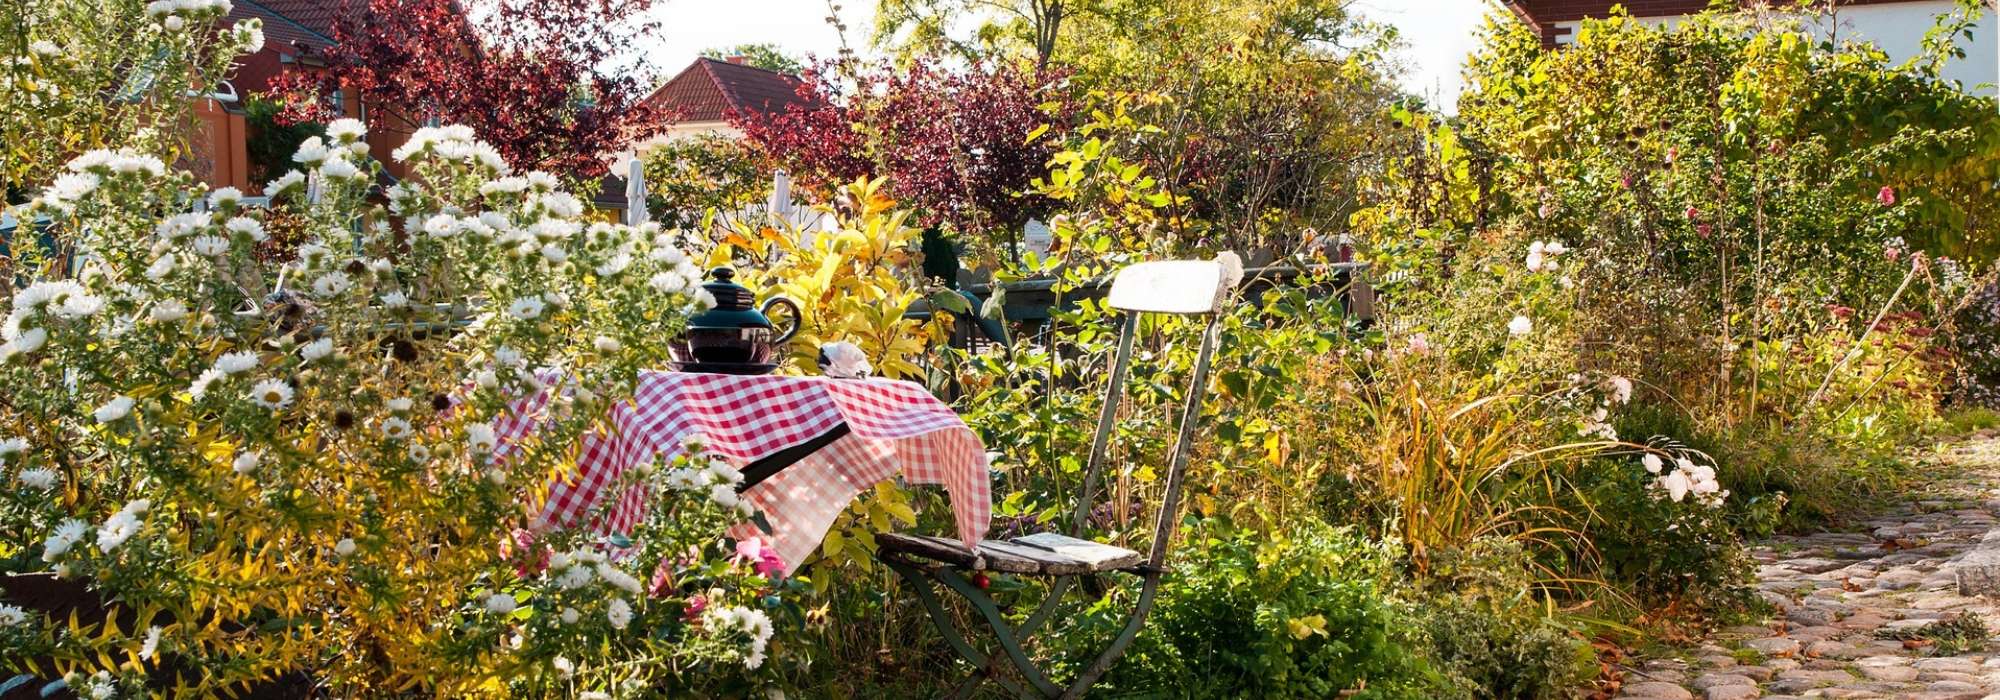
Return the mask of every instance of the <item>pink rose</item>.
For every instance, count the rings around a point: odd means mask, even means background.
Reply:
[[[1879,191],[1877,197],[1878,202],[1883,206],[1895,206],[1897,199],[1895,189],[1891,186],[1884,185]]]

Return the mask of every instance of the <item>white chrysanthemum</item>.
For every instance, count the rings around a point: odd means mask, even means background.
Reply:
[[[713,484],[709,491],[709,499],[726,508],[732,508],[736,506],[740,498],[731,485],[724,483]]]
[[[157,655],[160,644],[162,640],[163,628],[152,625],[143,641],[138,655],[141,660],[153,660]]]
[[[228,239],[218,236],[197,236],[192,242],[192,248],[197,254],[209,257],[221,256],[229,251],[230,247]]]
[[[107,164],[113,172],[121,174],[137,174],[142,173],[156,177],[164,174],[165,170],[164,162],[153,156],[140,154],[130,149],[121,149],[118,156],[114,158]]]
[[[343,293],[352,287],[352,282],[348,275],[340,271],[332,271],[321,276],[313,282],[312,287],[315,294],[322,297],[332,297]]]
[[[305,183],[305,176],[301,171],[294,170],[286,173],[266,184],[265,193],[269,196],[276,196]]]
[[[199,375],[190,385],[189,392],[193,399],[199,400],[205,397],[211,385],[227,377],[227,375],[218,369],[210,368]]]
[[[251,370],[259,365],[260,359],[257,353],[253,351],[239,351],[223,354],[214,363],[213,368],[228,376]]]
[[[513,596],[505,593],[495,593],[487,598],[484,605],[488,611],[502,615],[510,614],[515,611],[518,604]]]
[[[1510,335],[1517,336],[1527,335],[1533,331],[1533,323],[1528,317],[1521,315],[1517,315],[1508,323],[1507,328]]]
[[[401,418],[392,417],[382,420],[380,427],[381,432],[385,439],[399,441],[405,439],[411,434],[412,427],[409,421]]]
[[[472,423],[466,426],[466,431],[468,446],[473,452],[483,454],[492,452],[497,446],[497,438],[493,426],[488,423]]]
[[[359,179],[365,174],[358,167],[343,158],[330,158],[317,170],[322,177],[335,180]]]
[[[385,307],[395,309],[404,308],[408,306],[409,300],[406,294],[400,291],[393,291],[381,296],[380,299]]]
[[[238,45],[244,54],[253,54],[262,50],[266,45],[266,37],[263,31],[261,19],[255,18],[250,18],[236,22],[231,30]]]
[[[0,440],[0,457],[2,457],[23,452],[28,448],[28,444],[25,438],[18,437],[14,437],[3,440]]]
[[[414,404],[412,400],[406,397],[399,397],[385,401],[385,407],[390,411],[394,413],[404,413],[410,411]]]
[[[209,205],[216,208],[223,208],[235,206],[241,202],[243,195],[240,189],[230,186],[225,186],[212,191],[208,198]]]
[[[528,187],[528,182],[525,178],[517,177],[501,177],[482,184],[479,191],[482,195],[491,196],[495,194],[517,194],[525,191]]]
[[[232,461],[231,468],[237,474],[247,475],[256,470],[262,459],[261,451],[245,451],[237,455]]]
[[[587,585],[594,580],[594,573],[589,566],[582,564],[575,564],[562,569],[563,573],[555,579],[557,586],[564,590],[575,590]]]
[[[552,264],[560,264],[568,260],[568,251],[556,244],[543,245],[540,251],[542,257]]]
[[[155,322],[167,323],[177,321],[187,316],[188,309],[185,303],[177,299],[163,299],[156,302],[152,307],[148,316]]]
[[[323,337],[301,346],[300,355],[304,363],[311,363],[327,357],[333,354],[335,348],[332,339]]]
[[[344,143],[356,141],[365,137],[367,131],[366,127],[360,120],[352,118],[342,118],[329,123],[326,127],[326,135],[331,138]]]
[[[19,483],[31,489],[46,491],[52,489],[57,483],[58,475],[55,471],[45,468],[33,468],[23,470],[17,474],[16,478]]]
[[[607,562],[597,563],[596,571],[608,584],[636,595],[640,593],[643,587],[642,583],[635,577],[616,567]]]
[[[289,384],[282,380],[274,379],[265,379],[256,383],[252,388],[250,396],[253,402],[262,407],[269,409],[281,409],[290,405],[294,397],[294,390]]]
[[[522,320],[531,320],[540,316],[545,308],[544,301],[538,296],[529,296],[515,299],[508,307],[508,313],[515,318]]]
[[[668,294],[680,292],[686,288],[686,279],[682,276],[670,271],[657,273],[651,276],[648,281],[649,286],[658,292]]]
[[[225,229],[238,236],[244,237],[254,242],[261,242],[268,239],[268,235],[262,223],[256,219],[238,216],[230,219],[224,225]]]
[[[437,214],[426,219],[421,227],[425,234],[434,238],[447,238],[459,232],[462,228],[458,217],[447,214]]]
[[[308,138],[302,142],[296,150],[293,156],[294,161],[309,167],[317,166],[327,159],[329,151],[320,137],[315,136]]]
[[[98,423],[110,423],[124,418],[128,416],[136,402],[133,398],[126,396],[118,396],[97,407],[93,412],[93,416]]]
[[[145,271],[145,275],[149,280],[160,281],[175,270],[179,263],[178,256],[170,252],[154,260]]]
[[[629,603],[622,598],[614,598],[607,606],[607,619],[613,628],[621,630],[627,628],[633,617],[633,612]]]
[[[10,605],[0,604],[0,627],[9,627],[25,625],[28,620],[28,615],[23,609]]]
[[[43,193],[51,199],[65,204],[74,202],[95,191],[101,184],[101,179],[96,175],[88,173],[67,173],[58,176]]]
[[[106,553],[112,552],[139,532],[144,522],[139,518],[150,506],[150,501],[142,498],[129,503],[100,526],[96,543],[99,550]]]
[[[86,536],[90,529],[89,523],[76,519],[67,519],[58,525],[44,541],[44,561],[53,562],[69,551]]]

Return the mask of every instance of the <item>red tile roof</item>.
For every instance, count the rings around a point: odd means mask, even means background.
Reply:
[[[699,59],[655,91],[647,100],[676,111],[680,122],[721,121],[731,111],[765,113],[782,111],[794,104],[805,104],[796,91],[801,81],[796,77],[746,65],[704,57]]]
[[[324,37],[330,43],[334,34],[334,25],[349,0],[240,0],[245,3],[256,5],[281,16],[303,29]]]

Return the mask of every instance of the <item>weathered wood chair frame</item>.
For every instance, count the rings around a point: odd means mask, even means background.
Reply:
[[[897,534],[878,535],[878,557],[912,586],[942,637],[979,671],[958,686],[951,697],[965,697],[988,679],[1025,698],[1079,698],[1126,652],[1150,613],[1166,569],[1166,557],[1173,539],[1184,474],[1206,391],[1210,366],[1219,338],[1218,315],[1240,274],[1216,261],[1162,261],[1135,264],[1118,272],[1105,303],[1124,312],[1107,389],[1092,442],[1084,482],[1066,536],[1046,533],[1003,541],[985,540],[972,552],[953,539]],[[1205,316],[1202,340],[1185,398],[1177,436],[1172,446],[1149,554],[1142,558],[1138,552],[1082,539],[1103,473],[1142,314],[1148,313]],[[1023,646],[1045,625],[1080,578],[1115,571],[1141,576],[1140,592],[1129,619],[1113,641],[1065,687],[1056,685],[1030,659]],[[1010,625],[993,599],[963,572],[984,571],[1051,577],[1048,596],[1019,626]],[[937,595],[932,582],[940,583],[969,602],[988,624],[1001,650],[997,656],[968,643]],[[1028,686],[998,674],[996,666],[1004,657]]]

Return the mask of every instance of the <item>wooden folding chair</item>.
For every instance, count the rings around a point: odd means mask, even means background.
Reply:
[[[1166,555],[1173,539],[1183,476],[1207,387],[1209,370],[1218,339],[1217,316],[1240,273],[1212,261],[1163,261],[1134,264],[1118,272],[1105,303],[1124,312],[1106,395],[1094,436],[1084,481],[1067,534],[1041,533],[1005,540],[985,540],[969,551],[954,539],[900,534],[879,534],[877,556],[913,587],[943,638],[979,671],[962,683],[951,696],[963,698],[989,679],[1025,698],[1080,698],[1125,652],[1148,617],[1164,573]],[[1140,318],[1144,312],[1207,317],[1169,464],[1149,554],[1081,539],[1105,466],[1108,444],[1117,415]],[[1121,572],[1141,577],[1140,592],[1128,621],[1111,643],[1065,687],[1056,685],[1028,656],[1023,645],[1051,618],[1079,578],[1108,572]],[[985,571],[1050,578],[1048,598],[1018,626],[1010,625],[994,601],[965,572]],[[986,621],[1001,651],[998,657],[976,647],[962,635],[932,585],[941,584],[970,603]],[[1011,664],[1028,686],[996,673],[1001,659]]]

